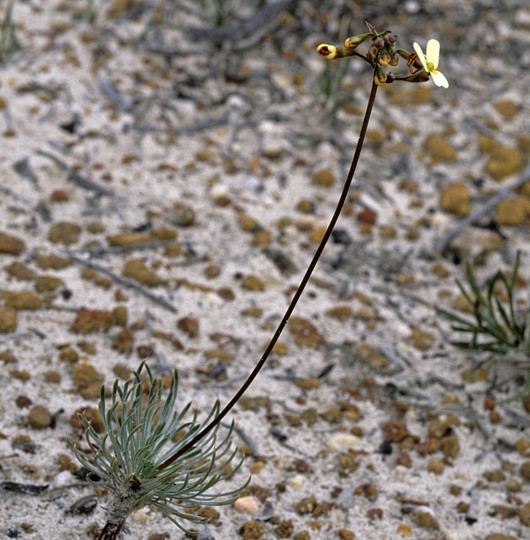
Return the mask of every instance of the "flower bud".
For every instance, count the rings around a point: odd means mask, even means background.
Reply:
[[[391,59],[390,55],[386,52],[383,52],[379,54],[378,58],[378,62],[381,66],[385,67],[388,66],[391,60]]]
[[[396,36],[394,34],[390,33],[389,33],[385,35],[385,40],[388,45],[390,45],[394,44],[396,40]]]
[[[393,66],[397,66],[399,61],[399,59],[397,55],[393,50],[390,54],[391,59],[390,60],[390,65]]]
[[[408,59],[411,53],[402,49],[397,49],[396,51],[398,55],[405,59],[405,60],[409,60]]]
[[[346,48],[353,49],[355,48],[362,43],[372,35],[369,33],[364,33],[366,34],[362,34],[350,37],[346,39],[344,45]]]
[[[430,79],[430,74],[423,71],[422,71],[415,73],[415,74],[404,77],[398,77],[395,79],[402,81],[414,83],[419,83],[426,82]]]
[[[386,82],[387,78],[387,74],[385,70],[381,67],[377,66],[375,71],[374,74],[374,80],[375,84],[379,86],[384,84]]]
[[[366,56],[370,61],[374,61],[376,58],[379,51],[378,50],[375,46],[372,46],[368,51]]]
[[[325,57],[330,60],[335,58],[337,55],[337,49],[335,46],[327,44],[320,44],[316,49],[318,54]]]
[[[381,37],[377,37],[373,42],[373,46],[379,49],[383,47],[384,46],[384,42],[382,38]]]

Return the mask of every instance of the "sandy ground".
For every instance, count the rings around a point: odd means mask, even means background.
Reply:
[[[90,538],[104,522],[104,497],[73,474],[79,467],[64,440],[83,441],[72,420],[79,408],[97,406],[98,387],[134,371],[145,354],[157,376],[177,367],[181,381],[180,400],[206,413],[217,397],[226,404],[253,366],[271,336],[333,211],[354,147],[370,85],[370,74],[361,62],[327,67],[314,51],[319,42],[340,43],[346,36],[364,31],[363,20],[398,33],[402,49],[436,36],[442,44],[440,67],[451,83],[447,91],[429,84],[392,86],[379,92],[367,142],[350,197],[334,235],[276,351],[233,414],[238,432],[233,441],[249,455],[240,473],[226,487],[236,487],[253,474],[248,494],[258,503],[253,516],[231,506],[219,508],[219,517],[200,533],[203,539],[477,539],[530,538],[530,416],[522,400],[494,405],[522,390],[529,360],[461,352],[448,343],[453,334],[435,307],[453,307],[460,296],[454,279],[463,279],[464,263],[471,260],[482,284],[498,270],[511,268],[517,250],[522,251],[519,309],[528,309],[529,182],[458,235],[440,255],[437,249],[465,216],[482,209],[497,192],[521,178],[529,151],[528,81],[530,12],[523,1],[431,2],[282,2],[282,9],[247,31],[262,2],[225,1],[220,33],[200,30],[213,25],[216,2],[178,1],[92,2],[71,0],[19,1],[14,4],[17,51],[4,47],[0,67],[0,227],[2,252],[0,256],[0,537],[34,539]],[[154,511],[129,518],[123,539],[184,538],[184,534]],[[9,491],[7,482],[48,487],[37,495]],[[94,332],[82,316],[106,317],[107,326]],[[86,513],[70,511],[82,499]]]

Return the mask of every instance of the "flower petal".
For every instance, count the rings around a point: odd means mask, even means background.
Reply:
[[[424,70],[428,72],[427,64],[425,58],[425,56],[420,46],[417,42],[414,42],[413,46],[416,53],[419,59],[423,66]]]
[[[435,71],[438,66],[439,60],[440,44],[438,40],[434,39],[430,39],[427,44],[427,51],[426,56],[427,58],[427,62],[431,62],[433,63]]]
[[[441,72],[437,71],[436,71],[431,72],[431,73],[433,81],[438,87],[441,87],[448,88],[449,84],[446,78]]]

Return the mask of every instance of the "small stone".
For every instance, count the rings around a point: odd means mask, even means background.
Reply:
[[[523,164],[523,160],[520,151],[516,148],[497,145],[492,149],[486,165],[486,172],[495,180],[500,181],[507,177],[518,173],[522,170]]]
[[[114,308],[111,313],[111,317],[114,325],[122,327],[126,327],[128,320],[128,311],[126,306],[121,305]]]
[[[524,195],[519,197],[512,197],[499,202],[496,207],[496,221],[501,225],[511,226],[522,225],[525,223],[530,215],[530,199]]]
[[[195,212],[193,208],[187,204],[178,201],[174,203],[169,215],[169,219],[174,225],[182,227],[187,227],[192,225],[195,221]]]
[[[294,531],[294,526],[292,520],[288,519],[281,522],[274,530],[276,534],[279,538],[290,538]]]
[[[508,99],[496,101],[493,105],[494,107],[500,115],[506,118],[512,118],[517,115],[518,111],[518,107],[516,103]]]
[[[405,439],[409,434],[408,430],[405,424],[401,421],[392,421],[385,423],[382,427],[384,437],[394,443],[398,443]]]
[[[397,231],[394,225],[386,225],[381,228],[380,233],[381,237],[385,239],[393,239],[397,237]]]
[[[519,471],[522,476],[527,480],[530,481],[530,461],[524,461],[520,466]]]
[[[438,522],[431,513],[432,512],[427,511],[417,510],[414,516],[414,521],[419,527],[432,529],[439,530],[440,527]]]
[[[28,397],[24,395],[18,395],[15,401],[17,407],[22,408],[28,407],[32,405],[32,400]]]
[[[487,382],[489,378],[489,371],[485,368],[470,369],[465,370],[461,372],[461,379],[469,383],[483,382]]]
[[[417,328],[412,328],[412,343],[414,348],[421,351],[426,351],[432,348],[435,342],[436,338],[434,334],[428,331]]]
[[[519,480],[516,478],[510,478],[506,483],[506,487],[507,491],[512,492],[517,492],[521,491],[523,487],[523,483]]]
[[[434,453],[438,448],[440,443],[437,439],[429,438],[418,444],[417,449],[418,454],[423,455],[428,455]]]
[[[32,270],[25,265],[18,261],[14,261],[10,264],[5,266],[4,269],[9,275],[14,277],[19,280],[28,281],[34,280],[38,275]]]
[[[71,364],[75,364],[79,359],[79,354],[77,350],[70,346],[68,346],[61,349],[59,355],[59,359],[63,362],[67,362]]]
[[[191,317],[182,317],[177,322],[177,327],[188,335],[189,337],[194,338],[199,335],[199,319]]]
[[[469,214],[470,206],[470,192],[467,186],[461,182],[456,182],[446,187],[442,192],[440,198],[440,206],[442,210],[457,216],[465,216]]]
[[[327,227],[325,224],[316,224],[308,234],[308,239],[312,241],[313,243],[318,244],[321,242],[325,234]]]
[[[35,429],[44,429],[50,426],[52,422],[52,418],[50,413],[47,408],[41,405],[36,405],[29,411],[27,419],[29,425]]]
[[[428,465],[428,470],[433,473],[439,475],[443,474],[445,467],[444,462],[439,459],[433,458],[429,460]]]
[[[260,522],[256,521],[249,521],[243,525],[239,531],[243,538],[243,540],[257,540],[262,536],[265,531],[264,526]]]
[[[315,495],[313,494],[300,500],[299,502],[295,504],[295,508],[298,514],[301,515],[308,514],[312,514],[314,509],[317,505],[317,501]]]
[[[78,416],[80,414],[84,416],[97,433],[101,433],[105,431],[105,427],[98,409],[94,407],[87,406],[79,408],[73,413],[70,419],[70,423],[73,428],[81,430],[84,429],[83,425]]]
[[[64,285],[63,280],[54,276],[40,276],[36,278],[34,285],[35,289],[38,293],[51,292]]]
[[[516,441],[515,446],[515,448],[520,455],[524,457],[530,457],[530,439],[529,439],[525,437],[521,437]]]
[[[263,229],[256,232],[253,236],[252,240],[252,244],[257,247],[264,247],[270,245],[272,241],[272,232],[267,229]]]
[[[98,385],[100,386],[104,379],[102,375],[91,365],[87,363],[81,363],[74,367],[72,375],[74,384],[78,391],[85,389],[91,386]]]
[[[325,344],[326,342],[325,338],[319,333],[314,325],[306,318],[292,316],[289,322],[289,329],[292,336],[294,337],[295,343],[298,347],[316,347]]]
[[[237,220],[241,229],[245,232],[255,233],[260,229],[259,222],[255,219],[245,214],[242,213],[238,215]]]
[[[255,498],[251,496],[245,496],[247,497],[242,497],[236,500],[233,505],[236,510],[240,512],[255,515],[259,507],[259,501]]]
[[[409,453],[404,451],[401,451],[398,456],[396,460],[396,465],[402,466],[408,468],[412,468],[412,459]]]
[[[243,279],[242,284],[242,288],[253,291],[265,291],[265,284],[260,278],[253,274],[250,274]]]
[[[315,206],[313,202],[308,199],[304,198],[297,203],[296,208],[297,211],[304,214],[314,214],[315,212]]]
[[[132,259],[127,262],[124,267],[122,272],[123,276],[134,280],[148,287],[155,287],[163,284],[165,282],[154,272],[146,267],[145,262],[140,259]]]
[[[437,133],[430,133],[423,142],[423,148],[430,157],[431,159],[431,165],[437,164],[443,162],[454,161],[456,158],[456,152],[452,145],[448,143],[445,137]]]
[[[338,532],[338,537],[342,540],[354,540],[355,538],[355,534],[351,531],[347,529],[341,528]]]
[[[18,310],[36,310],[42,308],[43,303],[39,296],[32,291],[19,291],[21,292],[11,293],[6,297],[5,302],[6,307],[9,307]]]
[[[0,253],[3,253],[18,256],[16,255],[20,255],[25,248],[25,245],[23,241],[17,237],[11,235],[0,231]]]
[[[373,225],[377,222],[377,212],[370,208],[365,208],[359,212],[356,217],[359,222],[364,224]]]
[[[325,315],[331,318],[337,319],[341,322],[345,322],[352,317],[353,311],[351,307],[347,305],[340,305],[326,310]]]
[[[35,263],[40,269],[45,270],[49,270],[51,269],[56,270],[60,270],[72,265],[72,263],[69,259],[61,257],[52,253],[51,255],[39,255],[35,261]]]
[[[507,478],[503,470],[497,469],[498,470],[494,470],[484,471],[482,474],[483,477],[490,482],[494,483],[498,483],[502,482]]]
[[[48,234],[48,238],[50,242],[67,246],[75,244],[78,242],[81,232],[81,228],[78,224],[69,222],[61,221],[51,226]]]
[[[48,371],[45,375],[45,380],[47,383],[54,384],[59,384],[61,381],[61,377],[60,373],[57,372],[52,370],[53,371]]]
[[[441,444],[442,450],[445,456],[454,460],[458,455],[460,451],[460,447],[458,437],[455,433],[442,438]]]
[[[489,535],[483,539],[485,540],[518,540],[516,537],[512,536],[505,535],[500,533],[493,533],[491,534],[487,534]]]
[[[123,354],[130,354],[133,350],[135,338],[133,333],[129,328],[124,328],[117,333],[112,342],[112,348]]]
[[[451,424],[448,419],[441,419],[437,417],[431,420],[428,425],[428,437],[434,438],[441,439],[446,433]]]
[[[397,528],[396,532],[402,536],[411,536],[412,532],[412,528],[410,525],[401,523]]]
[[[114,321],[113,320],[112,314],[107,311],[101,310],[81,310],[76,317],[70,328],[71,331],[84,334],[104,331],[105,333],[111,327]]]
[[[335,176],[331,170],[327,168],[324,168],[317,171],[312,175],[311,182],[314,185],[321,187],[331,187],[336,181]]]
[[[128,246],[136,244],[146,243],[152,241],[150,234],[144,232],[134,231],[127,231],[125,232],[119,233],[112,235],[107,236],[107,240],[110,246],[116,247],[117,246]]]
[[[329,439],[327,444],[329,448],[338,452],[343,452],[345,453],[359,446],[361,439],[353,435],[345,433],[338,433],[333,436]]]
[[[351,451],[345,455],[340,457],[339,462],[339,466],[346,471],[350,473],[355,472],[358,468],[360,466],[360,462],[357,454]]]
[[[17,327],[17,311],[13,309],[4,307],[0,307],[0,333],[7,333],[14,332]]]
[[[320,386],[320,380],[316,378],[305,378],[298,380],[297,385],[301,388],[305,390],[309,390],[319,388]]]
[[[529,527],[530,527],[530,502],[526,504],[519,510],[519,517],[520,521],[524,526]]]

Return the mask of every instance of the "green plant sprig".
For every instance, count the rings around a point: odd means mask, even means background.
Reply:
[[[501,270],[497,271],[490,281],[485,294],[478,283],[471,265],[466,263],[465,274],[469,290],[457,279],[456,284],[468,304],[472,309],[472,319],[464,317],[443,308],[438,308],[438,312],[451,321],[451,329],[470,336],[468,340],[455,340],[450,343],[460,348],[487,351],[500,354],[504,354],[511,350],[519,350],[530,357],[530,333],[527,329],[528,317],[520,321],[516,315],[516,300],[514,291],[520,264],[521,253],[517,252],[513,268],[509,277]],[[498,285],[502,286],[507,298],[506,302],[501,301],[495,294]]]
[[[104,387],[102,390],[98,408],[105,429],[103,437],[99,435],[83,415],[78,415],[85,430],[85,437],[90,451],[81,450],[67,441],[77,458],[91,473],[89,480],[96,485],[108,489],[107,523],[99,539],[116,538],[127,516],[147,504],[156,508],[172,522],[187,533],[191,533],[178,520],[200,523],[205,519],[182,510],[200,505],[229,505],[248,484],[233,490],[219,493],[207,493],[216,484],[231,477],[242,466],[242,458],[231,471],[228,467],[238,452],[231,447],[232,424],[222,439],[217,439],[219,424],[206,436],[182,453],[179,460],[161,469],[160,464],[169,459],[183,448],[191,438],[218,414],[220,405],[218,400],[205,419],[198,423],[196,411],[190,420],[185,420],[191,407],[189,402],[179,413],[175,408],[178,391],[178,374],[175,369],[167,396],[163,398],[162,380],[154,379],[148,366],[144,362],[133,374],[134,378],[121,386],[117,380],[114,384],[108,410]],[[148,378],[145,384],[142,380],[141,373],[145,368]],[[146,394],[144,384],[150,388]]]

